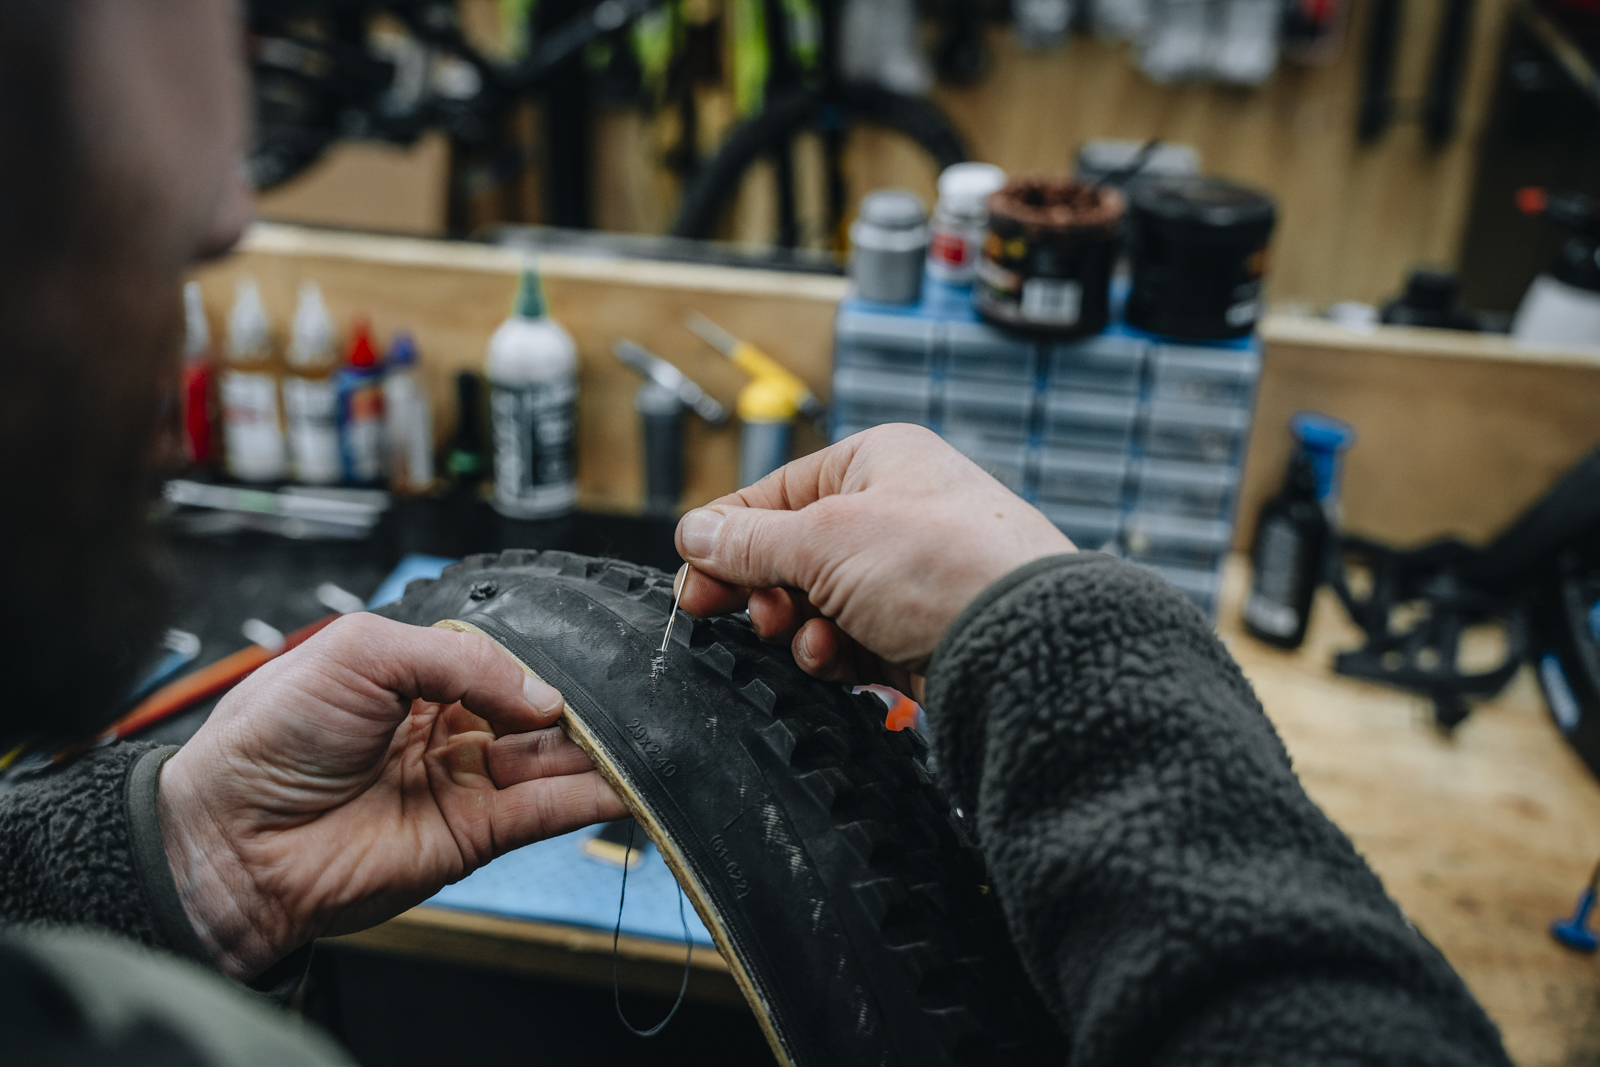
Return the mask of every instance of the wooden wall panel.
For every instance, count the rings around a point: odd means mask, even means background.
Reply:
[[[447,138],[432,132],[408,148],[370,142],[341,142],[330,148],[318,162],[292,180],[258,197],[258,213],[264,218],[277,221],[440,237],[446,232],[450,154]]]
[[[1247,548],[1260,504],[1279,489],[1291,446],[1287,420],[1299,409],[1317,410],[1351,422],[1361,437],[1347,455],[1343,490],[1344,526],[1350,531],[1406,546],[1450,534],[1476,544],[1488,540],[1542,495],[1571,465],[1600,443],[1600,355],[1519,350],[1503,338],[1431,330],[1387,329],[1364,335],[1319,321],[1273,317],[1264,326],[1265,351],[1254,431],[1245,468],[1235,545]]]

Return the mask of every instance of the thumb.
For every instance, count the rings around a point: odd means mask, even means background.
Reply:
[[[731,585],[755,588],[791,587],[808,588],[810,575],[809,556],[811,518],[803,510],[799,512],[719,505],[688,511],[677,528],[677,544],[682,557],[700,571]]]
[[[366,684],[402,697],[405,709],[413,698],[446,705],[459,702],[468,710],[508,733],[547,727],[559,717],[564,707],[561,695],[548,684],[526,672],[508,652],[483,635],[443,626],[425,628],[407,625],[363,612],[336,621],[301,647],[308,655],[321,656],[333,678],[345,671]]]

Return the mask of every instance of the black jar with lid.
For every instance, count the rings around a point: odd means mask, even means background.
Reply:
[[[1109,321],[1109,285],[1121,243],[1126,204],[1120,191],[1049,174],[1014,177],[988,199],[989,223],[978,264],[972,302],[979,316],[992,325],[1042,336],[1062,338],[1101,332]]]
[[[1262,279],[1267,265],[1269,240],[1277,218],[1274,201],[1263,193],[1220,179],[1191,175],[1159,178],[1139,183],[1130,193],[1129,245],[1132,285],[1125,316],[1127,324],[1153,333],[1191,339],[1225,339],[1248,335],[1262,314]]]

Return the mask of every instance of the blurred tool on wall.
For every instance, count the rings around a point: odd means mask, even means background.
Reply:
[[[730,359],[752,378],[741,392],[736,406],[741,423],[740,467],[740,487],[748,486],[789,461],[792,421],[798,416],[819,421],[827,410],[801,379],[749,342],[740,340],[698,312],[691,312],[685,321],[687,327],[704,341]],[[920,252],[917,269],[920,275]]]
[[[1283,489],[1262,506],[1252,543],[1252,578],[1243,613],[1246,630],[1259,639],[1286,649],[1298,648],[1304,638],[1315,593],[1325,577],[1330,540],[1337,535],[1339,520],[1339,493],[1343,453],[1355,442],[1355,431],[1344,422],[1313,412],[1299,412],[1290,422],[1295,440]]]
[[[1064,42],[1070,33],[1076,11],[1076,0],[1014,0],[1011,4],[1013,30],[1020,44],[1030,49],[1046,49]]]
[[[496,510],[512,519],[551,519],[570,512],[576,504],[577,349],[571,335],[548,315],[543,285],[535,269],[523,271],[513,315],[498,328],[487,346],[485,373],[490,389]]]
[[[1153,179],[1199,174],[1200,158],[1196,149],[1189,145],[1153,140],[1144,141],[1121,139],[1098,138],[1085,141],[1076,154],[1073,176],[1077,181],[1094,185],[1109,184],[1128,193],[1139,184]]]
[[[1415,102],[1395,100],[1393,89],[1403,11],[1401,0],[1375,0],[1368,20],[1362,78],[1362,90],[1356,119],[1358,139],[1367,144],[1379,140],[1397,118],[1421,123],[1425,141],[1431,149],[1440,149],[1452,139],[1457,127],[1462,82],[1468,57],[1474,0],[1446,0],[1441,11],[1423,99]]]
[[[841,73],[849,80],[862,83],[874,83],[894,92],[916,95],[926,94],[933,86],[933,69],[923,50],[917,5],[911,0],[844,0],[841,15],[841,31],[839,36]]]
[[[675,516],[682,496],[684,480],[683,445],[683,411],[693,411],[715,427],[726,424],[727,413],[723,406],[675,367],[629,339],[618,339],[612,350],[619,360],[643,374],[645,379],[635,396],[635,407],[641,417],[645,482],[645,512],[655,516]]]
[[[185,465],[198,470],[208,470],[215,466],[219,451],[216,398],[215,359],[210,330],[198,282],[190,281],[184,287],[186,329],[184,351],[184,362],[180,383],[180,414]]]
[[[229,321],[227,344],[227,368],[223,371],[220,390],[223,410],[226,467],[229,475],[247,482],[269,482],[282,480],[287,474],[287,455],[278,402],[278,369],[272,346],[270,326],[257,281],[247,275],[239,279]]]
[[[1592,198],[1577,192],[1551,192],[1530,186],[1517,192],[1517,205],[1524,215],[1547,222],[1565,235],[1555,263],[1534,279],[1517,310],[1510,332],[1521,343],[1600,348],[1600,210]]]

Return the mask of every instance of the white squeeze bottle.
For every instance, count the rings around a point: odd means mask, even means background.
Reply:
[[[530,268],[523,273],[513,315],[496,330],[486,350],[486,376],[489,381],[495,479],[493,506],[507,517],[523,519],[550,518],[570,512],[576,503],[575,462],[576,440],[577,353],[574,341],[564,328],[548,317],[542,284],[536,272]]]
[[[306,484],[324,485],[339,482],[341,469],[336,420],[336,388],[332,377],[338,360],[333,325],[318,284],[308,280],[301,285],[287,356],[288,371],[282,382],[289,454],[295,479]]]
[[[256,279],[246,276],[237,282],[235,303],[230,313],[227,348],[227,367],[221,377],[221,387],[227,472],[244,481],[266,482],[284,479],[286,472],[285,442],[279,416],[278,385],[273,359],[269,324]]]

